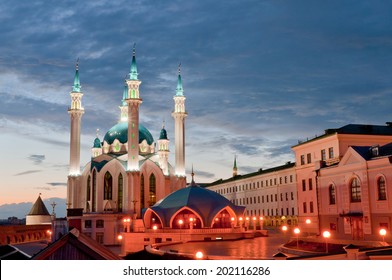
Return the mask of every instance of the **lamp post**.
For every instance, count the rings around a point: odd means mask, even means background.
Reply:
[[[259,217],[260,229],[263,229],[263,216],[261,216]]]
[[[297,241],[297,249],[299,246],[299,238],[300,230],[297,226],[294,230],[294,234],[296,235]]]
[[[256,230],[256,217],[255,216],[252,218],[253,222],[253,229]]]
[[[284,237],[286,243],[286,233],[288,229],[289,228],[285,225],[284,224],[281,228],[284,234]]]
[[[387,233],[386,229],[383,228],[379,230],[379,234],[382,236],[382,240],[384,243],[386,233]]]
[[[324,239],[325,237],[326,243],[326,252],[328,255],[328,238],[330,238],[331,234],[329,231],[324,231],[323,234]]]

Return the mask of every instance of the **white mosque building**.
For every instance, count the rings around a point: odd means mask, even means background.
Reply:
[[[141,82],[138,78],[135,50],[134,48],[130,70],[125,81],[123,96],[121,101],[119,122],[112,127],[104,136],[102,141],[97,137],[93,143],[91,160],[81,171],[80,164],[80,148],[81,126],[82,117],[85,111],[82,105],[82,99],[83,95],[79,78],[78,63],[76,67],[73,88],[70,93],[71,99],[71,106],[68,110],[70,117],[70,165],[67,186],[67,214],[70,227],[75,227],[99,242],[105,244],[118,244],[117,235],[123,231],[123,219],[133,220],[133,227],[137,226],[136,220],[140,222],[138,226],[143,227],[142,219],[142,209],[152,206],[158,201],[177,190],[186,187],[185,162],[185,120],[187,116],[185,108],[185,99],[179,67],[176,92],[174,96],[174,109],[172,114],[175,125],[175,165],[169,164],[169,141],[164,125],[156,142],[150,132],[139,121],[139,111],[142,100],[139,90]]]

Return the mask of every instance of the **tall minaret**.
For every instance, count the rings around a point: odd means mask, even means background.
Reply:
[[[186,177],[185,170],[185,132],[184,125],[187,114],[185,110],[185,97],[183,93],[183,89],[181,77],[181,63],[178,68],[178,78],[176,91],[176,95],[173,97],[175,105],[174,107],[174,111],[172,114],[175,124],[175,173],[177,177]]]
[[[123,94],[123,98],[122,101],[121,106],[119,106],[121,112],[120,121],[122,122],[126,122],[128,119],[128,106],[126,101],[128,94],[128,87],[126,83],[124,86]]]
[[[128,87],[127,95],[125,101],[128,107],[128,145],[127,180],[127,187],[124,193],[125,200],[123,210],[126,212],[132,213],[134,218],[141,215],[140,201],[137,200],[140,198],[140,179],[139,156],[139,107],[142,102],[142,100],[139,95],[139,87],[141,83],[138,79],[135,51],[135,44],[133,50],[133,55],[129,75],[125,81]]]
[[[70,159],[69,176],[80,176],[80,147],[81,125],[81,118],[84,113],[84,109],[81,102],[83,94],[81,91],[81,87],[79,79],[78,67],[79,59],[77,60],[73,88],[72,92],[70,92],[71,100],[71,106],[68,110],[69,115],[71,120],[70,143]]]
[[[139,87],[141,83],[138,79],[137,67],[136,63],[135,50],[135,45],[133,51],[133,55],[129,74],[126,80],[128,87],[128,95],[125,100],[128,105],[128,158],[127,171],[139,171],[139,111],[139,107],[143,100],[139,96]]]
[[[168,176],[169,174],[168,162],[169,150],[169,140],[167,137],[167,132],[165,128],[164,124],[163,124],[158,142],[158,149],[159,163],[164,175]]]
[[[73,89],[70,93],[71,99],[71,106],[68,110],[70,117],[70,157],[69,172],[67,186],[67,208],[75,208],[80,207],[81,198],[79,194],[78,186],[80,185],[80,149],[81,127],[81,119],[84,112],[84,108],[82,107],[81,100],[83,95],[81,91],[81,87],[79,79],[78,67],[79,59],[76,64],[76,69],[74,79]]]

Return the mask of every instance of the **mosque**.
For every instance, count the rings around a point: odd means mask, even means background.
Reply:
[[[141,82],[138,77],[135,49],[134,47],[130,69],[126,78],[120,108],[119,121],[104,135],[103,139],[95,138],[91,151],[91,160],[81,171],[80,160],[81,119],[85,111],[82,105],[82,93],[77,63],[71,95],[71,106],[68,110],[70,117],[70,165],[67,186],[67,217],[69,226],[77,228],[100,243],[105,245],[126,244],[131,240],[137,240],[131,233],[141,233],[142,246],[154,241],[171,241],[174,235],[167,232],[188,230],[197,231],[204,229],[212,230],[225,228],[228,234],[239,224],[240,216],[244,215],[245,207],[237,206],[219,194],[199,187],[194,182],[192,173],[192,184],[187,188],[185,169],[185,120],[187,116],[180,66],[178,72],[177,85],[174,97],[174,109],[172,113],[174,120],[175,165],[169,164],[169,140],[164,125],[156,142],[150,131],[139,122],[139,111],[142,100],[139,89]],[[165,236],[157,236],[158,232],[165,232]],[[149,238],[152,233],[155,238]],[[125,239],[120,241],[119,236]]]

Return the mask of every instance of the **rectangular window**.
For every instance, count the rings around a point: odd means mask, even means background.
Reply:
[[[104,242],[104,233],[102,232],[98,232],[100,233],[96,233],[96,240],[99,244],[103,244]]]
[[[311,163],[311,155],[309,152],[307,155],[307,162],[308,164]]]
[[[303,202],[303,213],[307,213],[307,207],[306,202]]]
[[[292,216],[296,215],[295,214],[295,210],[293,206],[291,210],[292,210]]]
[[[277,179],[275,177],[274,179],[274,185],[278,184],[277,183]]]
[[[278,201],[277,194],[275,194],[275,201]]]
[[[167,243],[168,242],[171,242],[172,240],[172,238],[166,238]]]
[[[306,191],[306,181],[304,178],[302,181],[302,191]]]
[[[283,193],[280,193],[280,200],[283,201]]]
[[[144,238],[145,243],[146,242],[150,241],[150,238]]]
[[[271,193],[270,198],[271,202],[273,202],[273,195]]]
[[[280,180],[280,184],[282,184],[282,177],[280,177],[279,182]]]
[[[291,200],[294,200],[294,194],[295,193],[291,192]]]
[[[337,227],[336,223],[330,223],[330,230],[336,231],[337,229]]]
[[[321,160],[324,161],[326,160],[326,150],[324,149],[322,150],[321,151]]]
[[[268,204],[269,201],[269,197],[270,196],[266,195],[266,200]]]
[[[313,182],[312,179],[313,178],[309,178],[308,182],[309,180],[309,189],[310,191],[314,188],[313,187],[312,185],[313,185],[312,182]]]
[[[104,220],[96,220],[96,228],[104,228]]]
[[[286,208],[286,214],[288,217],[289,213],[289,208]]]
[[[286,201],[288,201],[288,192],[285,193]]]
[[[290,183],[294,182],[293,181],[293,175],[290,175]]]
[[[287,185],[287,176],[285,176],[285,182]]]
[[[92,221],[90,220],[85,220],[85,228],[91,228],[92,226]]]
[[[314,211],[313,207],[313,203],[311,200],[310,205],[309,209],[310,207],[309,211],[310,209],[310,213],[313,213]]]
[[[334,158],[334,154],[333,147],[331,147],[328,149],[329,155],[329,159],[330,159]]]
[[[305,156],[303,155],[301,155],[300,159],[301,165],[304,165],[305,163]]]
[[[260,196],[258,196],[258,203],[260,203]]]
[[[262,203],[264,203],[264,196],[262,196]]]

